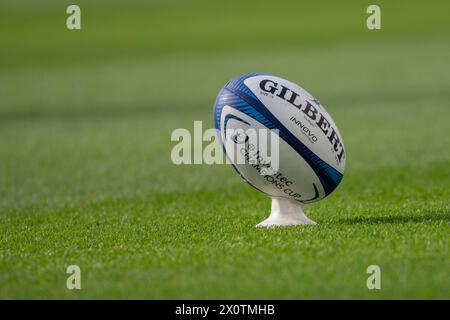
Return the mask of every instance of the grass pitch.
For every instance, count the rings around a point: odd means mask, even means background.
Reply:
[[[0,298],[224,298],[269,299],[340,298],[450,298],[449,256],[450,166],[450,88],[449,4],[443,1],[428,5],[408,2],[382,2],[382,30],[370,31],[365,28],[365,4],[350,1],[343,4],[286,2],[258,3],[157,1],[144,7],[137,2],[78,2],[82,10],[82,31],[65,30],[65,4],[49,1],[34,7],[6,1],[0,3],[0,239]],[[211,125],[212,104],[220,87],[233,76],[252,71],[273,73],[298,83],[320,99],[335,120],[343,136],[348,156],[344,181],[331,196],[304,209],[319,225],[259,230],[253,226],[268,216],[271,200],[244,183],[228,166],[174,166],[170,159],[172,129],[193,127],[193,119]],[[373,263],[382,267],[382,290],[366,289],[366,268]],[[74,264],[81,266],[82,290],[66,290],[66,266]]]

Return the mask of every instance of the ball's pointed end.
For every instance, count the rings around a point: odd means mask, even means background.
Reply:
[[[260,223],[255,226],[258,227],[272,227],[281,226],[304,225],[314,225],[317,223],[310,219],[304,214],[303,209],[301,205],[291,200],[283,198],[272,198],[272,207],[270,216],[266,219]]]

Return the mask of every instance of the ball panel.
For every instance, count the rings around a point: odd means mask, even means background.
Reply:
[[[245,157],[250,157],[258,151],[257,147],[253,148],[252,144],[239,143],[234,140],[222,129],[221,138],[224,143],[224,148],[230,161],[232,162],[235,168],[246,181],[251,183],[257,189],[267,194],[272,196],[289,198],[301,202],[305,203],[319,200],[326,195],[319,179],[313,170],[303,158],[298,156],[297,152],[288,144],[283,140],[279,138],[279,162],[280,166],[276,174],[263,174],[264,166],[259,163],[238,163],[237,159],[238,155]],[[221,127],[235,130],[240,129],[245,132],[248,129],[266,129],[266,127],[256,120],[244,113],[228,105],[224,106],[221,118]],[[258,153],[261,159],[261,163],[269,162],[269,159]]]
[[[342,174],[345,169],[345,154],[341,136],[333,120],[323,106],[310,94],[306,90],[291,82],[278,77],[267,75],[257,75],[245,78],[244,83],[258,100],[268,109],[271,114],[281,122],[286,129],[290,132],[310,150],[326,163]]]

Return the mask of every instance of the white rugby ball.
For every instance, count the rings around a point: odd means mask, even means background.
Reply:
[[[215,101],[213,118],[214,125],[217,130],[217,138],[232,165],[244,180],[257,189],[273,197],[284,198],[294,200],[300,203],[308,203],[320,200],[332,192],[341,181],[345,168],[346,154],[342,138],[336,125],[331,117],[322,105],[308,92],[296,84],[282,78],[266,74],[252,73],[239,76],[228,82],[220,91]],[[227,135],[227,130],[245,131],[250,128],[275,130],[279,137],[279,158],[278,169],[276,173],[270,172],[266,174],[261,171],[261,167],[252,163],[239,163],[235,161],[236,153],[246,152],[238,149],[246,147],[233,135]],[[258,152],[257,148],[251,152]]]

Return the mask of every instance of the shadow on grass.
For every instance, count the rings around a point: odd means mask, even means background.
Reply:
[[[50,107],[50,108],[37,104],[32,104],[23,109],[14,109],[0,110],[0,124],[7,123],[12,123],[24,121],[37,121],[41,120],[54,121],[67,121],[92,120],[131,117],[139,116],[180,115],[192,116],[193,114],[207,116],[212,112],[212,106],[214,101],[211,97],[205,96],[205,98],[195,102],[190,102],[180,101],[164,104],[136,104],[130,101],[129,105],[117,104],[106,105],[99,103],[92,105],[78,105],[65,108]],[[409,89],[408,91],[385,92],[380,96],[378,92],[344,93],[325,96],[323,101],[333,101],[333,104],[342,106],[347,105],[356,105],[361,106],[376,95],[378,103],[416,102],[421,100],[432,101],[447,101],[450,97],[450,91],[429,90],[415,91],[412,93]]]
[[[202,101],[198,103],[179,103],[152,105],[148,104],[128,106],[114,105],[108,105],[84,106],[56,109],[47,109],[36,106],[23,110],[0,110],[0,124],[8,124],[27,121],[26,122],[43,120],[48,121],[60,121],[74,122],[82,120],[93,120],[112,119],[116,118],[123,119],[127,117],[149,116],[150,117],[164,115],[184,115],[187,117],[194,115],[209,115],[212,109],[212,102],[206,102]]]
[[[445,221],[450,222],[450,212],[432,212],[428,213],[419,215],[396,215],[374,216],[368,216],[366,217],[362,216],[347,218],[343,218],[336,220],[340,224],[354,225],[357,224],[392,224],[415,223],[425,223],[430,222]]]

